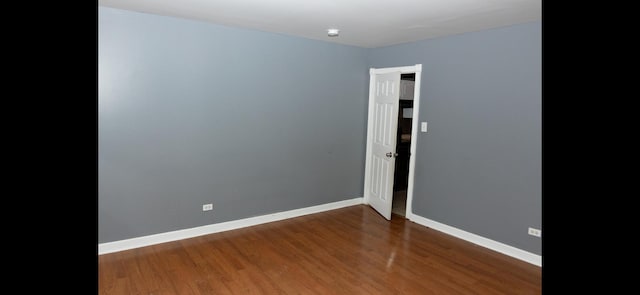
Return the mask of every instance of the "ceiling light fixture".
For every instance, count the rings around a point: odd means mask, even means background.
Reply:
[[[327,32],[329,37],[337,37],[339,34],[339,29],[328,29]]]

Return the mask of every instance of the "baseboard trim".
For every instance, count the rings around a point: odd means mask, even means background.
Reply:
[[[145,236],[106,243],[98,244],[98,255],[100,255],[132,249],[157,244],[179,240],[220,232],[252,226],[301,216],[316,213],[362,204],[364,199],[361,197],[346,200],[314,206],[247,218],[186,229]]]
[[[467,241],[478,245],[501,253],[529,263],[542,267],[542,256],[519,249],[512,246],[483,237],[457,228],[431,220],[415,214],[408,213],[406,217],[411,221],[444,233]]]

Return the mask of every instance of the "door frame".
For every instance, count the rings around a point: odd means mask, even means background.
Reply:
[[[414,182],[415,160],[417,153],[416,149],[420,123],[419,116],[419,106],[422,64],[418,64],[410,66],[383,68],[370,68],[369,97],[367,128],[366,155],[364,188],[363,193],[365,194],[363,200],[364,204],[370,204],[370,197],[366,192],[369,185],[368,172],[371,168],[370,162],[372,150],[372,138],[371,134],[373,130],[372,122],[374,109],[373,107],[374,103],[373,86],[375,81],[374,74],[382,74],[394,72],[400,72],[400,74],[406,74],[415,73],[414,95],[413,102],[412,127],[410,149],[410,157],[408,177],[407,197],[405,215],[406,219],[413,219],[412,206]]]

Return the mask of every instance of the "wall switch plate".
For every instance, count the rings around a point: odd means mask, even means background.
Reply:
[[[541,230],[533,228],[528,228],[528,234],[533,236],[540,237],[541,237]]]
[[[421,132],[425,132],[426,134],[427,130],[427,126],[428,126],[427,124],[429,123],[425,122],[421,122]]]
[[[213,209],[213,205],[211,204],[204,204],[202,208],[203,211],[209,211]]]

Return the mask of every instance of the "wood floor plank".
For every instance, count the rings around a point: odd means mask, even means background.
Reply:
[[[396,215],[388,222],[368,206],[359,205],[251,227],[98,256],[99,270],[98,281],[100,294],[541,294],[541,268],[414,223]]]

